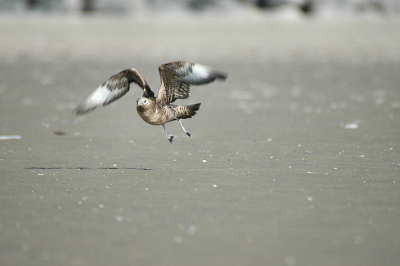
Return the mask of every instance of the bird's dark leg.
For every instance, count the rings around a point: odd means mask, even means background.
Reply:
[[[170,143],[172,144],[172,143],[174,136],[167,133],[166,129],[164,124],[162,124],[163,128],[164,128],[165,134]]]
[[[191,135],[184,127],[179,118],[178,121],[180,124],[184,132],[190,137],[191,137]]]

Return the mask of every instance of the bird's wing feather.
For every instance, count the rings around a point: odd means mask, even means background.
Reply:
[[[161,82],[161,87],[157,99],[165,104],[173,103],[177,99],[185,99],[189,97],[190,91],[190,85],[197,85],[206,84],[214,81],[218,79],[226,80],[227,75],[209,67],[202,65],[188,62],[179,61],[165,64],[164,64],[159,67]]]
[[[147,83],[135,69],[127,69],[116,74],[111,77],[88,96],[81,103],[75,110],[75,115],[82,115],[88,112],[92,111],[98,107],[107,105],[125,95],[129,91],[130,87],[130,83],[134,82],[142,88],[144,92],[143,96],[154,96],[154,94],[151,90]]]

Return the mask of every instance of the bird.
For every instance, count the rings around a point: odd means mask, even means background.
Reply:
[[[160,65],[158,69],[161,81],[161,85],[157,97],[154,93],[146,81],[135,68],[126,69],[112,76],[84,99],[74,111],[76,116],[83,115],[96,109],[97,107],[106,106],[125,95],[130,89],[130,84],[135,82],[143,91],[143,95],[136,102],[136,108],[139,115],[144,121],[151,125],[162,125],[167,139],[172,144],[174,136],[168,133],[165,126],[167,122],[178,121],[182,129],[187,136],[191,137],[191,135],[184,127],[180,119],[192,118],[200,108],[201,103],[186,105],[182,105],[172,104],[178,99],[187,99],[190,94],[190,85],[201,85],[210,83],[216,80],[226,81],[227,74],[210,67],[200,64],[182,61],[177,61]]]

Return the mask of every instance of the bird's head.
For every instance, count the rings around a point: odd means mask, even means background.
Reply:
[[[146,109],[151,103],[150,99],[149,99],[145,97],[141,97],[137,99],[137,108],[141,108]]]

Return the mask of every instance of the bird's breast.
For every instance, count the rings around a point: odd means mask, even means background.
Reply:
[[[161,125],[167,122],[171,121],[167,112],[161,108],[155,108],[157,107],[151,108],[146,108],[142,106],[137,106],[137,111],[140,117],[146,122],[152,125]]]

